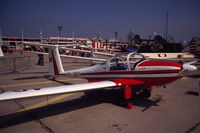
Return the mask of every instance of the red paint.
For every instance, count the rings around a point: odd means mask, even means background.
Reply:
[[[130,99],[132,95],[132,91],[131,86],[130,88],[127,84],[124,88],[124,99]]]
[[[132,103],[128,103],[126,107],[124,108],[131,109],[133,108],[133,104]]]
[[[120,78],[116,79],[106,78],[87,78],[88,82],[92,82],[105,81],[109,81],[107,80],[113,81],[117,84],[121,83],[123,86],[126,85],[141,85],[156,86],[156,85],[161,86],[172,82],[178,79],[178,78],[182,78],[180,77],[165,77],[163,78],[159,77],[157,78],[133,78],[135,79],[131,78]]]
[[[56,61],[54,56],[53,51],[51,51],[52,53],[52,57],[54,70],[55,75],[59,75],[60,74],[57,66]]]
[[[160,78],[137,78],[133,79],[129,78],[122,78],[114,80],[115,83],[117,84],[121,83],[123,86],[126,85],[141,85],[156,86],[156,85],[160,86],[170,83],[178,79],[179,78],[181,77],[169,77],[165,78],[167,77],[163,78],[159,77]]]
[[[147,89],[151,92],[153,91],[153,86],[151,86]]]
[[[146,85],[161,86],[172,82],[178,79],[179,78],[181,77],[166,77],[162,78],[161,77],[157,78],[139,78],[137,79],[143,81]]]
[[[7,39],[15,40],[19,38],[10,37],[7,37]]]
[[[35,52],[22,50],[14,49],[4,48],[1,50],[14,51],[27,53],[33,53]]]
[[[176,62],[164,61],[146,61],[142,62],[136,66],[171,66],[180,67],[181,69],[182,65],[182,64]]]
[[[127,100],[127,104],[126,107],[127,109],[131,109],[133,105],[132,104],[131,100],[132,92],[132,88],[130,86],[126,85],[124,88],[124,99]]]
[[[145,84],[143,81],[135,79],[129,78],[119,78],[121,79],[117,79],[113,81],[118,85],[121,84],[122,86],[129,85],[141,85]]]

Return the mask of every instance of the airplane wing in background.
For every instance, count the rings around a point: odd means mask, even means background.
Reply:
[[[99,61],[104,61],[105,63],[106,59],[95,58],[87,57],[76,56],[66,55],[62,55],[62,54],[59,56],[69,58],[82,59],[86,60]]]
[[[2,92],[0,95],[0,101],[10,100],[24,98],[40,96],[50,95],[59,94],[67,93],[80,92],[90,90],[100,89],[110,87],[116,87],[117,85],[117,84],[111,81],[99,81],[101,82],[86,83],[71,85],[60,86],[54,87],[49,87],[37,89],[33,89],[18,91],[14,91]]]
[[[38,46],[42,46],[47,48],[51,46],[55,46],[53,45],[46,44],[35,42],[29,42],[23,41],[22,44],[25,45]],[[81,44],[69,44],[67,45],[55,45],[61,47],[67,47],[78,46]]]
[[[194,58],[194,56],[188,53],[140,53],[143,55],[148,58],[153,59],[161,59],[176,60],[180,60],[184,58]]]
[[[147,58],[151,59],[152,60],[159,60],[174,61],[178,62],[181,61],[188,61],[195,60],[194,57],[194,55],[187,53],[140,53],[143,55]]]

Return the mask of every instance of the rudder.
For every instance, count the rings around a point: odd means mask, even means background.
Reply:
[[[53,77],[57,76],[55,75],[59,75],[63,74],[64,70],[62,64],[62,63],[58,49],[58,46],[50,46],[49,49],[49,74]]]

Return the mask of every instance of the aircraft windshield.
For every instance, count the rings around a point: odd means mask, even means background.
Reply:
[[[131,53],[119,53],[114,56],[115,57],[110,58],[107,62],[107,68],[108,66],[107,70],[109,71],[122,70],[120,71],[129,70],[134,70],[135,66],[140,62],[146,58],[142,55],[138,53],[134,52]]]

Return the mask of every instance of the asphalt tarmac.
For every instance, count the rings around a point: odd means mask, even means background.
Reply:
[[[151,98],[145,99],[136,96],[133,101],[134,105],[133,109],[129,110],[122,107],[119,103],[119,99],[122,94],[122,90],[118,88],[112,89],[107,89],[69,94],[23,99],[11,101],[6,101],[0,102],[0,133],[58,133],[103,133],[101,132],[108,133],[157,133],[200,133],[200,96],[198,96],[199,89],[200,71],[189,73],[186,75],[188,76],[169,84],[165,87],[154,87]],[[13,66],[13,58],[17,56],[24,57],[18,53],[13,55],[6,55],[11,60],[6,62],[2,59],[0,59],[0,91],[20,90],[27,89],[47,87],[74,84],[88,82],[84,79],[75,79],[63,77],[57,77],[56,81],[51,80],[48,74],[48,57],[45,56],[45,66],[40,66],[36,65],[38,59],[37,55],[28,54],[24,55],[30,57],[16,62],[16,66],[20,64],[14,71]],[[63,59],[65,69],[71,69],[83,67],[91,65],[89,61],[85,61],[70,59]]]

